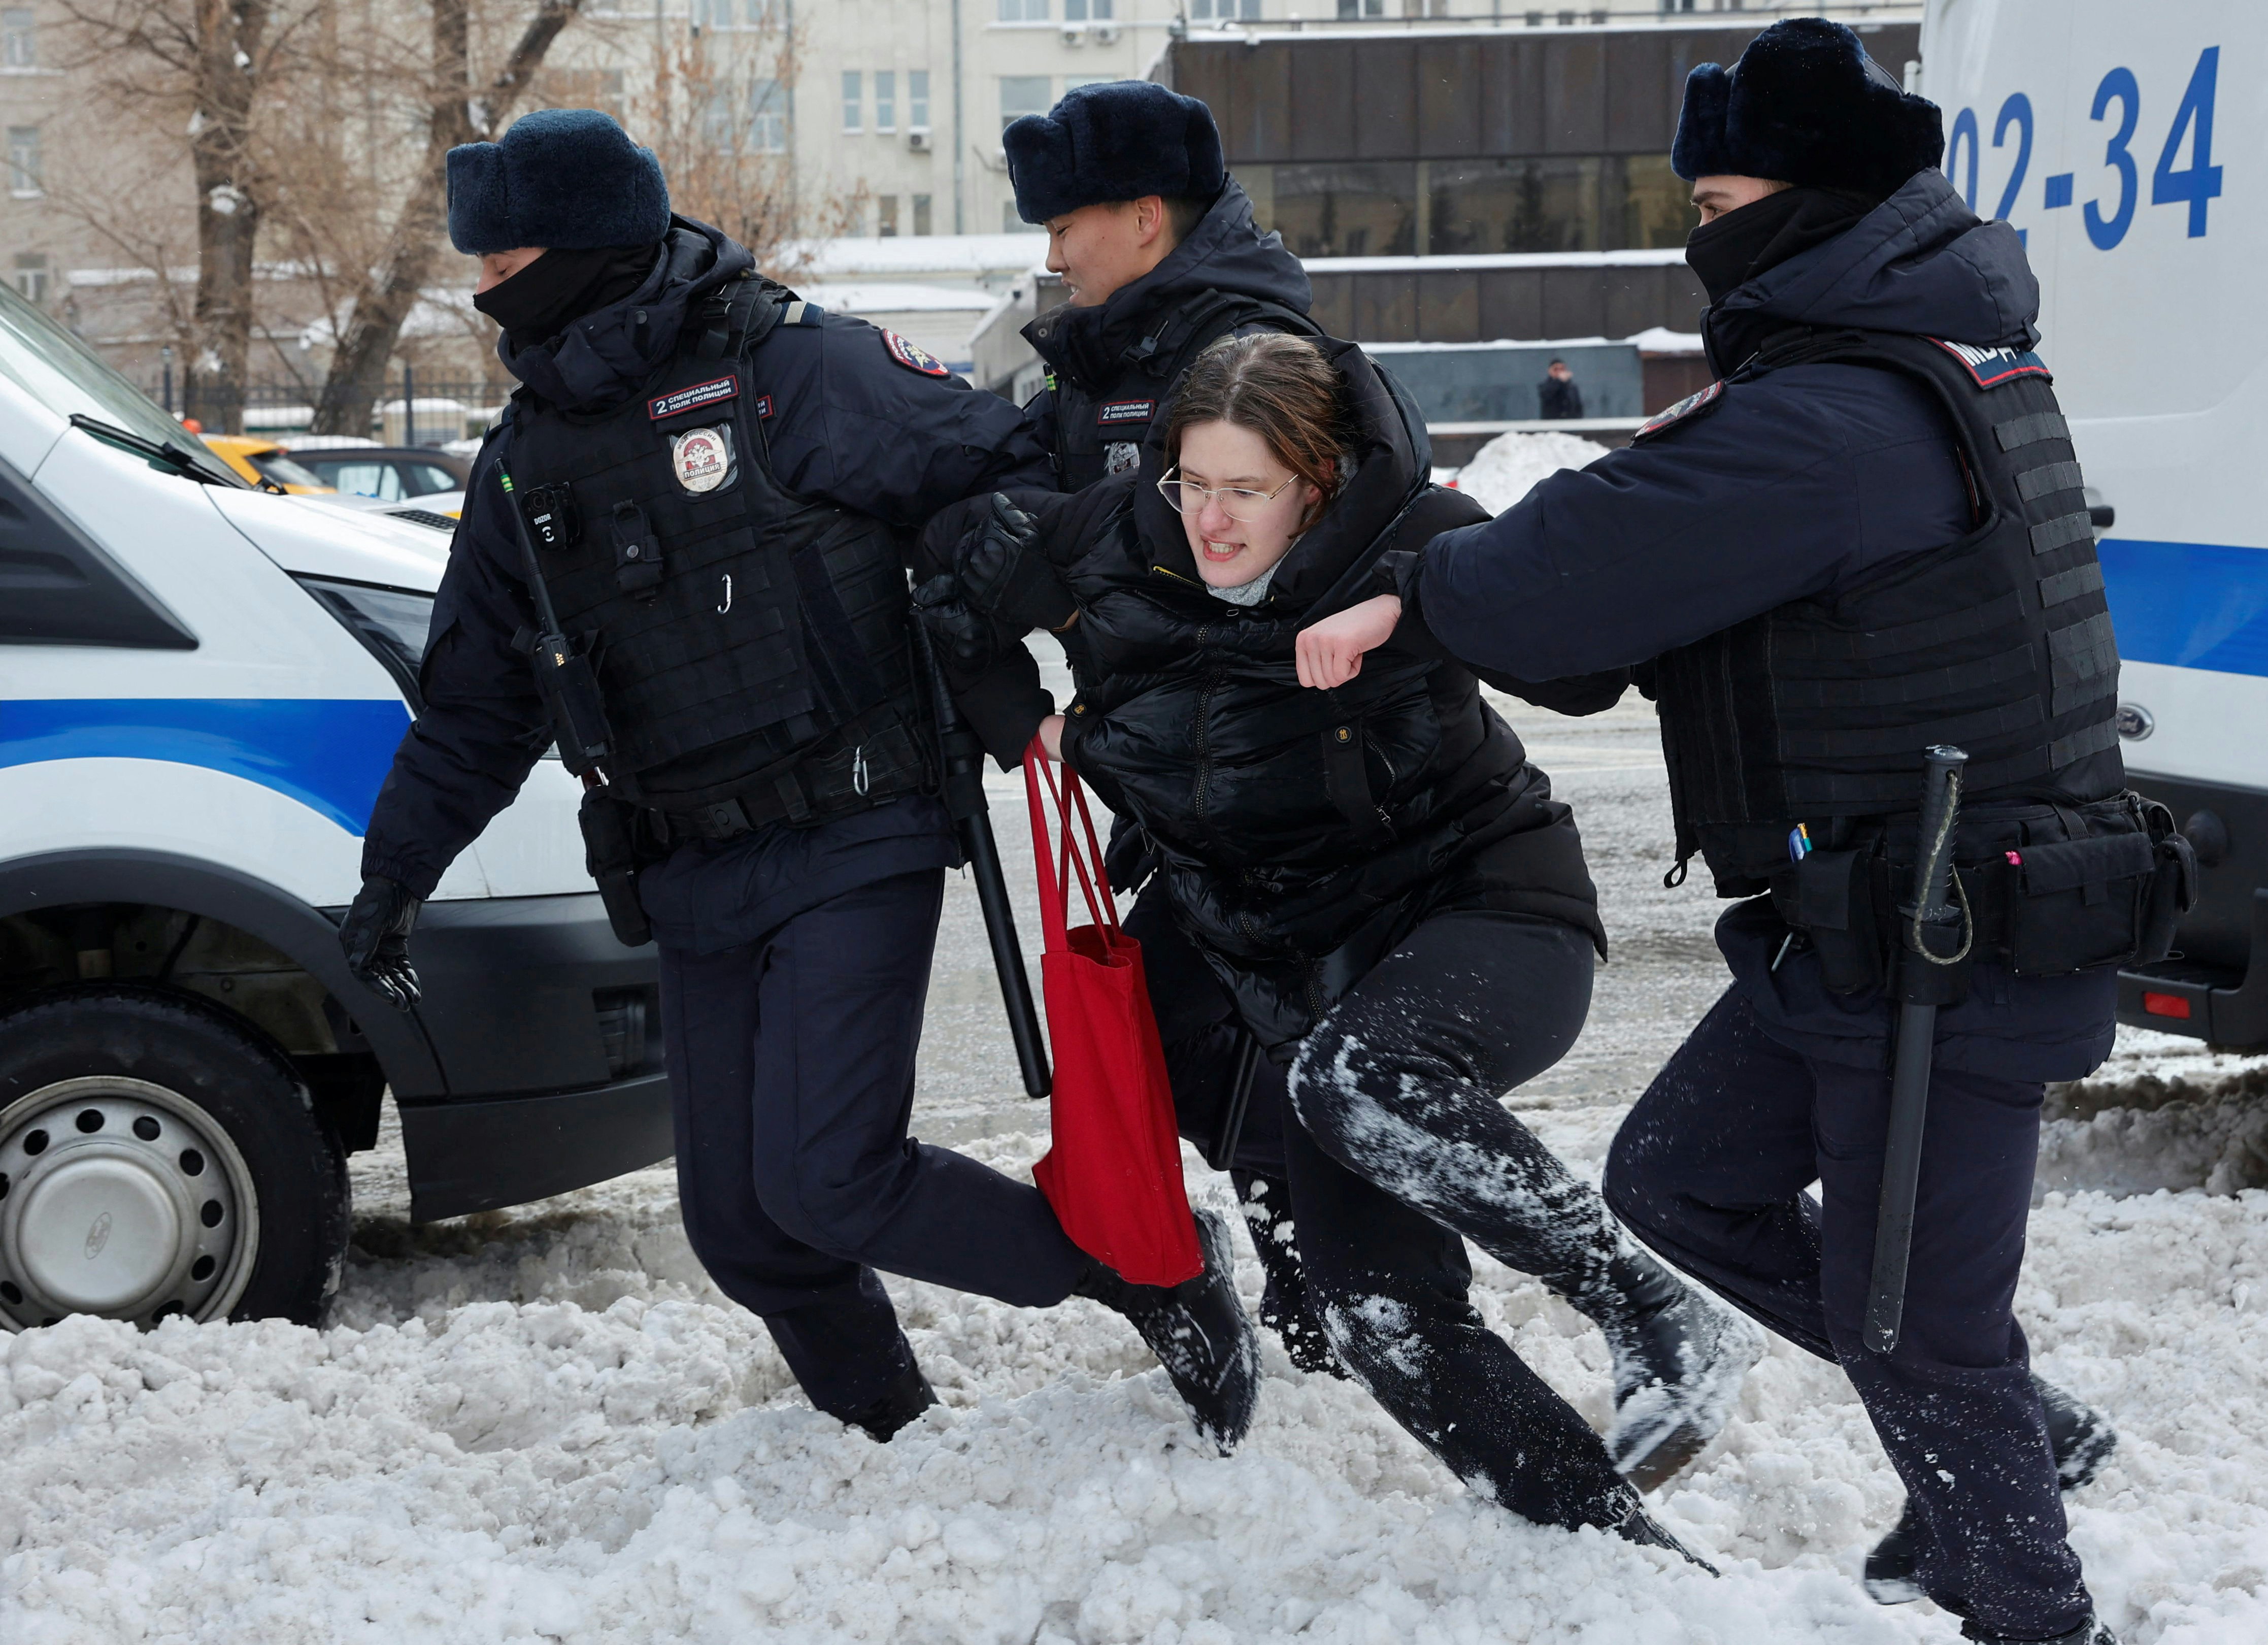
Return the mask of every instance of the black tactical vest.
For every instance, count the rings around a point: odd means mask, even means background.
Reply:
[[[1216,291],[1200,291],[1166,313],[1156,327],[1117,357],[1113,380],[1096,390],[1052,371],[1048,380],[1056,396],[1056,448],[1053,454],[1062,490],[1078,491],[1108,475],[1134,468],[1154,421],[1170,407],[1173,388],[1197,356],[1219,337],[1255,325],[1295,335],[1322,336],[1321,329],[1305,314],[1256,297]],[[1059,309],[1042,315],[1025,328],[1024,335],[1041,352],[1068,311]]]
[[[688,318],[682,347],[622,406],[591,415],[559,409],[521,390],[513,402],[510,469],[563,630],[592,655],[614,741],[608,777],[626,799],[664,811],[680,830],[723,838],[771,822],[840,815],[931,784],[924,715],[911,663],[901,535],[876,519],[793,495],[776,480],[767,455],[761,344],[777,324],[818,323],[818,311],[752,275]]]
[[[2115,722],[2117,658],[2078,463],[2045,367],[2034,354],[1894,334],[1833,331],[1777,340],[1731,380],[1742,384],[1792,365],[1830,361],[1894,369],[1929,385],[1948,411],[1972,493],[1975,525],[1963,537],[1828,601],[1790,602],[1659,659],[1658,697],[1682,864],[1698,849],[1726,896],[1752,895],[1787,857],[1793,826],[1910,815],[1918,807],[1922,749],[1943,741],[1969,752],[1963,804],[2034,799],[2082,802],[2111,798],[2124,786]]]

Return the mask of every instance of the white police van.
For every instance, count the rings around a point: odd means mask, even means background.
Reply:
[[[2203,870],[2201,899],[2182,926],[2176,959],[2122,977],[2121,1019],[2240,1047],[2268,1047],[2268,512],[2262,497],[2268,469],[2268,320],[2260,295],[2268,260],[2268,7],[2251,0],[2139,5],[2130,0],[1932,0],[1924,26],[1921,91],[1946,111],[1948,175],[1977,210],[2017,227],[2043,286],[2043,345],[2089,483],[2102,563],[2122,660],[2120,729],[2132,786],[2168,804],[2193,842]]]
[[[416,672],[448,539],[437,531],[253,490],[36,307],[0,287],[0,1328],[24,1329],[77,1311],[145,1321],[167,1315],[316,1317],[338,1280],[349,1225],[344,1154],[372,1146],[388,1087],[401,1116],[415,1217],[423,1221],[527,1200],[650,1163],[671,1148],[652,955],[617,944],[583,868],[573,780],[551,759],[450,872],[423,915],[413,948],[426,992],[414,1016],[397,1013],[345,971],[335,922],[359,884],[360,835],[416,698]]]

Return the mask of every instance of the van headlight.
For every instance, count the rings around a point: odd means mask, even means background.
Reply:
[[[435,601],[432,594],[381,586],[301,575],[294,579],[340,622],[389,670],[415,714],[423,711],[417,680],[428,639]]]

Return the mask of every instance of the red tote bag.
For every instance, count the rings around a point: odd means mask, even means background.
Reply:
[[[1045,939],[1042,978],[1055,1073],[1051,1101],[1052,1147],[1035,1167],[1035,1177],[1072,1242],[1133,1283],[1171,1287],[1200,1274],[1203,1258],[1183,1183],[1174,1108],[1160,1036],[1146,988],[1140,945],[1120,928],[1080,783],[1075,773],[1048,760],[1036,737],[1027,750],[1025,766]],[[1094,923],[1066,929],[1067,882],[1075,873]],[[1059,850],[1050,845],[1047,800],[1051,800],[1062,837]]]

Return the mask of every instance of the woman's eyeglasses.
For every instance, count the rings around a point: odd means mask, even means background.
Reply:
[[[1241,487],[1206,487],[1189,481],[1174,479],[1170,475],[1156,483],[1160,494],[1178,513],[1186,513],[1201,510],[1209,498],[1217,502],[1230,518],[1243,523],[1255,520],[1263,507],[1293,483],[1298,476],[1292,476],[1272,490],[1265,492]]]

